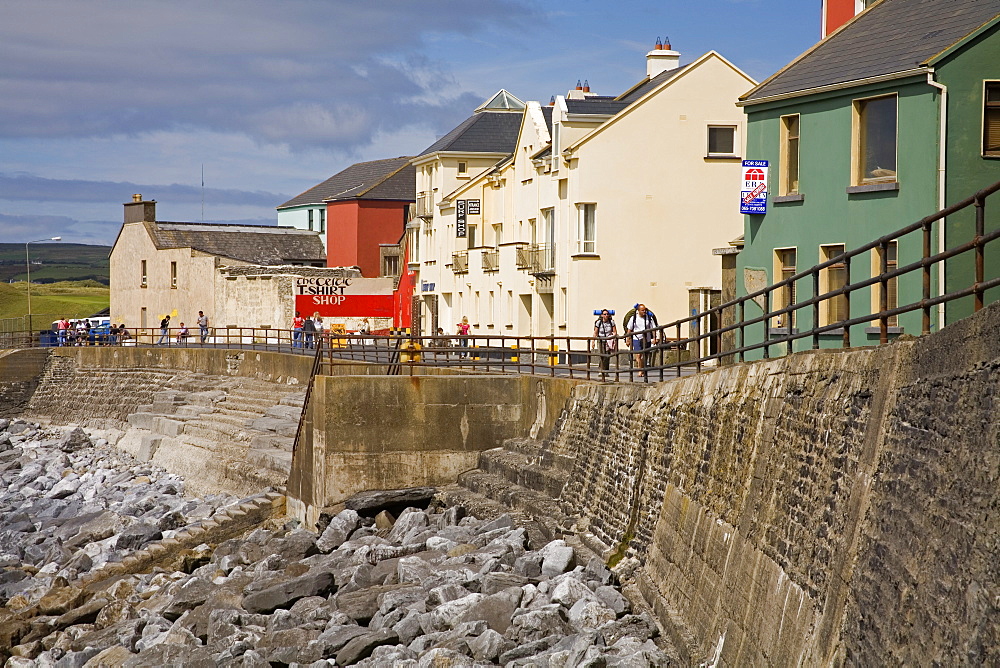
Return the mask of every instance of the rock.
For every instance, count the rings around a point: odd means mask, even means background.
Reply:
[[[379,610],[379,598],[382,594],[400,589],[403,585],[379,585],[348,592],[339,592],[336,597],[336,603],[339,610],[360,624],[367,624]]]
[[[574,628],[584,630],[593,630],[615,620],[617,617],[614,611],[597,600],[579,599],[570,609],[568,615],[568,621]]]
[[[406,614],[399,622],[392,626],[392,630],[397,633],[402,644],[408,645],[412,643],[414,639],[423,632],[421,627],[420,620],[422,614],[416,610],[409,610]]]
[[[463,518],[467,516],[467,509],[461,505],[457,505],[445,509],[440,518],[440,526],[457,526]]]
[[[462,598],[466,596],[470,593],[468,589],[456,584],[447,584],[430,589],[426,596],[427,609],[433,609],[444,603]]]
[[[506,666],[512,662],[523,658],[532,657],[544,652],[548,649],[557,641],[557,637],[549,637],[530,642],[520,644],[500,655],[499,660],[500,664]]]
[[[615,621],[610,622],[597,629],[607,645],[612,645],[626,637],[633,637],[641,641],[656,637],[658,633],[658,629],[654,621],[645,614],[640,615],[627,615]]]
[[[379,630],[356,637],[347,643],[336,655],[336,661],[339,666],[347,666],[352,665],[369,656],[376,647],[384,645],[394,645],[400,640],[393,630]]]
[[[557,604],[551,604],[539,609],[527,611],[514,617],[510,626],[505,633],[505,637],[520,644],[529,643],[551,636],[562,636],[570,633],[570,628],[564,619]]]
[[[376,515],[374,519],[374,526],[378,529],[384,530],[391,529],[395,522],[395,517],[387,511],[383,510]]]
[[[326,572],[303,575],[245,596],[243,600],[243,607],[250,612],[267,614],[279,608],[291,607],[297,600],[309,596],[321,596],[331,593],[336,587],[333,575]]]
[[[421,657],[417,663],[417,668],[472,668],[475,664],[471,658],[457,651],[446,648],[438,647],[430,650]]]
[[[625,614],[631,612],[631,605],[630,601],[612,586],[602,585],[597,588],[594,592],[595,596],[605,605],[612,610],[620,617]]]
[[[90,438],[82,428],[77,427],[63,435],[58,444],[59,449],[65,452],[73,452],[85,448],[92,447],[92,443]],[[12,432],[16,434],[21,432]]]
[[[148,543],[152,541],[162,539],[162,532],[154,525],[142,523],[136,523],[125,528],[119,535],[116,542],[116,548],[123,551],[140,549]]]
[[[327,553],[341,546],[358,527],[361,519],[357,512],[347,508],[331,519],[330,523],[316,542],[316,547],[320,552]]]
[[[423,511],[413,508],[407,508],[397,519],[387,537],[390,542],[399,544],[403,542],[403,538],[412,530],[416,528],[425,528],[429,526],[429,522],[427,514]]]
[[[491,629],[503,635],[510,625],[514,611],[518,608],[522,595],[522,590],[518,587],[513,587],[489,596],[485,596],[468,608],[461,618],[464,623],[483,619]]]
[[[475,638],[469,639],[468,644],[473,657],[479,661],[494,661],[498,658],[504,647],[504,639],[501,634],[491,628]]]
[[[528,553],[516,559],[513,568],[515,573],[528,578],[539,578],[542,574],[542,563],[543,559],[542,555],[537,553]]]
[[[556,584],[550,595],[551,600],[560,604],[567,608],[571,608],[578,600],[597,600],[595,594],[584,584],[578,580],[572,577],[567,577]]]
[[[490,595],[511,587],[521,587],[529,582],[528,578],[514,573],[506,572],[495,572],[486,574],[482,578],[480,591],[484,594]]]
[[[467,611],[475,606],[486,597],[478,593],[471,593],[461,598],[443,603],[421,617],[421,624],[426,634],[450,629],[462,621]]]
[[[575,554],[573,548],[567,545],[561,540],[551,541],[538,552],[542,556],[541,573],[542,577],[552,577],[572,570],[575,566]]]
[[[321,645],[322,651],[322,656],[327,657],[333,656],[338,652],[349,642],[355,638],[369,632],[369,630],[361,626],[355,625],[340,625],[328,628],[317,638],[317,642]]]

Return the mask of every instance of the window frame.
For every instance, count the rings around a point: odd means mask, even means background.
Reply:
[[[988,79],[983,81],[983,107],[982,132],[981,155],[985,158],[1000,158],[1000,80],[992,79]],[[995,149],[988,149],[987,144],[990,125],[989,120],[992,115],[996,117],[994,122],[997,127],[997,143]],[[989,95],[991,87],[996,90],[997,100],[992,103],[989,99]]]
[[[797,247],[774,248],[773,265],[774,284],[780,282],[797,273]],[[779,299],[777,303],[772,303],[772,310],[784,308],[796,302],[796,285],[792,284],[778,292]],[[796,323],[796,317],[797,313],[793,312],[777,317],[777,327],[782,329],[789,328],[795,329]],[[790,252],[794,254],[793,262],[789,268],[786,254]],[[790,325],[785,321],[785,316],[789,316]]]
[[[850,284],[850,278],[847,274],[846,263],[839,263],[824,268],[820,272],[820,295]],[[831,311],[835,306],[835,300],[827,299],[821,303],[819,326],[831,325],[843,320],[849,319],[850,315],[848,312],[844,317],[837,317]],[[842,243],[820,245],[819,250],[820,264],[846,252],[846,244]],[[839,269],[844,270],[843,283],[836,285],[833,279],[833,272]],[[845,300],[847,296],[841,295],[836,301]]]
[[[898,306],[898,277],[890,278],[887,287],[887,309],[892,309]],[[898,240],[892,240],[889,244],[891,252],[886,264],[886,272],[893,271],[898,267],[899,249]],[[871,277],[878,277],[881,273],[882,246],[872,249],[871,256]],[[874,315],[880,311],[881,297],[881,282],[876,282],[871,287],[871,311]],[[899,327],[898,315],[889,317],[887,323],[888,327]],[[873,318],[873,326],[879,326],[879,318]]]
[[[899,114],[898,95],[895,91],[891,93],[855,99],[852,103],[853,114],[852,141],[852,184],[859,186],[887,183],[898,183],[899,177],[898,167],[899,163]],[[894,103],[893,175],[880,176],[865,176],[866,164],[866,151],[868,144],[865,114],[871,102],[892,99]]]
[[[596,210],[597,206],[596,202],[577,202],[576,207],[578,212],[577,237],[577,248],[578,254],[593,255],[597,255],[597,229]],[[588,212],[590,212],[590,234],[588,237]]]
[[[326,210],[322,208],[319,211],[319,233],[326,233]]]
[[[707,124],[705,137],[706,143],[706,158],[736,159],[740,157],[739,150],[739,123],[715,122],[711,122]],[[729,129],[732,133],[732,152],[712,151],[712,130]]]
[[[469,171],[468,170],[468,161],[457,161],[457,176],[468,176]]]
[[[796,113],[780,116],[780,133],[781,159],[779,169],[779,196],[801,194],[800,153],[801,123],[801,115]],[[792,146],[794,140],[794,187],[791,182]],[[793,118],[795,122],[795,133],[793,138],[789,125]]]
[[[170,261],[170,285],[171,289],[177,289],[178,285],[178,280],[177,261]]]
[[[314,231],[314,209],[310,208],[307,210],[308,228],[306,228],[310,231]]]
[[[148,288],[148,265],[146,259],[142,259],[140,262],[140,288]]]

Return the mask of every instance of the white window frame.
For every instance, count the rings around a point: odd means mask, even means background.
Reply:
[[[597,254],[597,227],[596,210],[597,204],[594,202],[578,202],[576,206],[578,214],[577,245],[577,253],[591,255]],[[587,211],[592,212],[591,221],[591,234],[589,239],[587,233]]]
[[[843,243],[821,244],[819,258],[822,263],[844,253],[847,245]],[[834,305],[832,300],[828,299],[821,302],[820,317],[820,326],[832,324],[841,320],[830,313]],[[840,268],[835,265],[820,270],[820,294],[824,294],[834,289],[832,278],[832,270]],[[850,285],[850,276],[845,274],[843,285]],[[849,312],[844,319],[849,319]],[[840,299],[845,298],[841,295]]]
[[[731,159],[740,157],[740,146],[739,123],[729,122],[709,122],[706,127],[705,138],[705,156],[711,158],[727,158]],[[711,150],[711,140],[712,130],[716,129],[731,129],[733,143],[731,152],[719,152]]]

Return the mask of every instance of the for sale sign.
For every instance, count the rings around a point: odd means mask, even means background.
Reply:
[[[295,309],[305,316],[310,316],[317,312],[324,317],[393,317],[393,278],[300,277],[296,277],[294,287]]]
[[[742,160],[742,180],[740,213],[745,214],[766,214],[767,200],[767,183],[769,162],[765,160]]]

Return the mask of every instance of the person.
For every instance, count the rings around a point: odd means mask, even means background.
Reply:
[[[67,334],[70,327],[70,322],[64,317],[60,320],[59,320],[57,325],[58,331],[58,346],[65,346],[67,341]]]
[[[204,344],[208,338],[209,332],[208,325],[209,321],[207,316],[201,311],[199,311],[197,321],[200,331],[200,335],[201,343]]]
[[[112,322],[109,327],[108,334],[108,345],[112,346],[117,345],[118,341],[118,333],[119,335],[118,325]]]
[[[130,337],[129,333],[124,324],[120,322],[118,330],[118,339],[121,345],[124,345],[125,343]]]
[[[630,316],[626,316],[625,332],[634,355],[635,366],[641,369],[645,368],[646,349],[659,343],[659,339],[656,333],[651,331],[642,331],[652,329],[658,326],[655,315],[643,304],[639,302]],[[644,370],[640,370],[638,374],[641,378],[646,375]]]
[[[304,319],[299,311],[295,311],[295,316],[293,320],[293,347],[296,348],[302,347],[302,338],[304,323]]]
[[[302,328],[302,332],[304,335],[304,347],[312,349],[314,334],[316,332],[315,321],[311,318],[307,318],[303,320]]]
[[[84,320],[77,320],[75,327],[75,346],[81,346],[86,345],[87,337],[87,327]]]
[[[468,340],[470,329],[470,325],[468,321],[467,316],[463,316],[460,323],[457,324],[457,333],[459,336],[459,342],[461,347],[466,348],[470,345]],[[462,352],[460,356],[462,358],[466,357],[466,353]]]
[[[608,309],[602,309],[598,318],[595,322],[593,337],[597,339],[596,344],[599,354],[600,352],[599,365],[602,379],[606,378],[606,373],[609,369],[610,358],[612,354],[617,352],[617,329],[615,324]]]
[[[157,345],[163,344],[165,341],[169,346],[169,334],[170,314],[164,316],[160,323],[160,336],[157,342]]]
[[[442,327],[438,327],[436,332],[438,339],[435,343],[435,345],[441,348],[446,348],[450,347],[452,343],[451,339],[447,338],[445,333]],[[449,351],[443,350],[437,353],[435,356],[444,355],[446,359]]]
[[[322,317],[320,315],[318,312],[314,312],[312,319],[313,320],[316,333],[316,337],[317,345],[324,340],[324,335],[325,329]]]
[[[185,344],[187,339],[189,335],[189,331],[184,322],[181,322],[177,335],[177,344]]]

